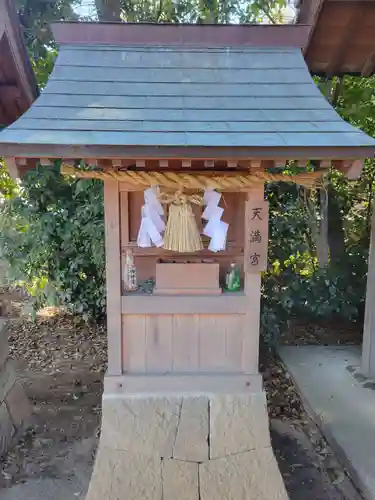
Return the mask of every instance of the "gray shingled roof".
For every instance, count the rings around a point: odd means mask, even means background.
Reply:
[[[0,133],[0,155],[11,156],[19,154],[19,145],[23,145],[22,152],[30,145],[41,146],[32,150],[42,154],[52,150],[51,145],[69,145],[78,154],[82,145],[86,153],[90,146],[122,146],[125,153],[129,147],[182,147],[186,148],[211,147],[232,148],[263,148],[339,148],[344,147],[365,148],[368,157],[375,151],[375,140],[342,120],[331,107],[312,80],[300,50],[286,48],[232,47],[228,48],[160,47],[132,47],[85,45],[62,45],[48,85],[34,105],[15,123]]]

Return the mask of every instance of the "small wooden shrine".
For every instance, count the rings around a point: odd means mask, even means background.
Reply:
[[[14,4],[11,0],[0,0],[0,128],[13,122],[18,118],[29,108],[36,98],[38,94],[37,84],[27,52],[24,41],[21,27]]]
[[[267,266],[268,208],[264,195],[264,182],[282,180],[312,187],[331,164],[349,175],[358,168],[356,162],[375,154],[375,140],[344,122],[335,112],[312,81],[300,49],[306,45],[309,27],[301,26],[128,25],[60,23],[53,28],[60,50],[55,69],[43,94],[23,117],[0,134],[0,152],[18,169],[30,168],[37,162],[47,165],[55,158],[62,159],[64,174],[102,179],[104,184],[107,273],[108,373],[105,380],[101,441],[88,499],[145,498],[175,500],[183,491],[187,499],[217,500],[231,498],[255,500],[286,499],[286,493],[270,447],[267,412],[258,363],[261,274]],[[291,177],[278,173],[288,160],[306,167],[303,173]],[[237,269],[235,290],[228,291],[227,268]],[[133,292],[133,261],[139,286]],[[314,159],[315,171],[306,168]]]

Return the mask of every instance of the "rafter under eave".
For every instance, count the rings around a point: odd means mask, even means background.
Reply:
[[[357,9],[352,11],[350,20],[345,29],[345,32],[336,48],[333,56],[329,63],[329,71],[332,77],[333,76],[339,73],[346,56],[348,49],[348,47],[352,44],[353,38],[356,34],[356,32],[364,17],[366,12],[362,5],[359,5]]]
[[[5,18],[1,18],[0,16],[0,42],[5,32]],[[1,11],[0,9],[0,13],[1,15]]]
[[[298,7],[297,23],[305,23],[310,25],[309,37],[304,52],[310,71],[314,74],[322,76],[341,76],[346,74],[368,76],[375,72],[375,62],[372,58],[375,44],[375,2],[371,0],[303,0]]]
[[[6,91],[11,90],[12,94],[3,92],[5,89],[3,81],[3,86],[0,90],[0,103],[3,101],[12,111],[13,116],[9,117],[11,122],[15,120],[30,107],[38,95],[38,89],[35,76],[33,72],[24,41],[21,27],[15,7],[15,3],[11,0],[0,0],[0,40],[2,55],[0,63],[0,81],[2,72],[11,77],[19,92],[15,94],[13,90],[6,84]],[[19,100],[16,106],[12,106],[12,100]]]

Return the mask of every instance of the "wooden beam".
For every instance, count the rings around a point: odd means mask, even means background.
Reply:
[[[286,164],[286,160],[284,159],[278,159],[274,160],[274,166],[278,168],[285,168]]]
[[[52,28],[55,39],[58,44],[68,43],[73,44],[110,44],[126,46],[131,45],[155,45],[172,46],[181,45],[207,47],[239,46],[237,45],[264,47],[288,47],[300,49],[304,47],[307,41],[310,26],[296,25],[284,25],[282,29],[271,24],[251,25],[227,25],[223,24],[215,25],[205,25],[204,33],[198,24],[172,24],[164,25],[158,24],[149,24],[146,29],[138,23],[128,24],[126,28],[120,23],[103,24],[99,23],[82,23],[82,27],[77,23],[53,23]]]
[[[120,159],[114,159],[113,161],[112,159],[112,164],[114,168],[122,168],[123,166],[123,161]]]
[[[248,300],[246,296],[240,292],[231,294],[213,295],[206,295],[202,296],[198,295],[168,295],[168,297],[161,295],[156,295],[138,294],[133,292],[122,297],[122,313],[125,314],[182,314],[186,315],[203,314],[245,314],[248,310]]]
[[[363,373],[367,376],[375,378],[375,309],[374,305],[375,303],[375,203],[373,203],[370,244],[368,264],[367,283],[365,303],[365,315],[363,333],[362,358],[361,364]]]
[[[159,160],[159,167],[162,169],[167,169],[169,165],[169,161],[167,160]]]
[[[234,160],[228,160],[227,163],[227,167],[230,168],[237,168],[238,166],[238,161]]]
[[[97,158],[84,158],[84,161],[86,165],[97,167],[99,164],[99,163]]]
[[[105,170],[113,170],[113,165],[112,160],[108,159],[96,159],[91,161],[93,161],[94,162],[90,164],[96,168],[97,168]]]
[[[251,209],[254,203],[264,204],[264,185],[254,187],[248,191],[248,198],[245,204],[245,234],[244,257],[244,277],[245,293],[247,301],[247,311],[245,318],[243,336],[242,367],[243,372],[249,374],[258,373],[259,355],[260,317],[261,283],[261,270],[252,273],[249,265],[252,248],[250,235],[251,231],[251,223],[254,213]],[[268,239],[268,230],[266,234],[261,235]],[[267,215],[267,221],[265,221],[268,225],[268,212]]]
[[[107,296],[107,321],[108,343],[108,375],[120,375],[122,372],[122,328],[121,305],[121,259],[120,224],[121,220],[120,215],[120,202],[119,183],[115,180],[104,180],[104,187],[105,234],[106,254]]]
[[[262,165],[262,160],[251,160],[250,164],[250,168],[251,172],[259,171],[263,170]]]
[[[122,157],[127,158],[134,158],[134,164],[137,158],[142,161],[146,158],[150,160],[157,160],[161,157],[168,159],[200,160],[212,156],[212,147],[185,147],[162,146],[158,148],[146,146],[107,146],[90,144],[92,145],[75,145],[74,150],[75,157],[82,158],[94,156],[99,159],[110,159]],[[236,155],[239,162],[247,161],[251,156],[268,160],[275,158],[294,159],[305,158],[312,160],[319,160],[323,158],[328,158],[332,160],[352,158],[371,158],[374,154],[374,145],[360,147],[356,146],[340,146],[296,147],[286,146],[274,148],[264,147],[236,147]],[[5,156],[18,156],[60,158],[72,158],[72,147],[68,144],[61,145],[51,144],[3,143],[1,153]],[[224,160],[233,155],[233,148],[227,147],[216,147],[215,152],[215,159]]]
[[[223,374],[216,373],[211,375],[194,373],[192,374],[160,374],[140,373],[135,375],[129,374],[118,377],[105,377],[104,382],[104,394],[146,394],[149,398],[151,394],[158,395],[168,393],[176,394],[193,393],[243,394],[256,393],[262,391],[262,379],[261,375]]]
[[[337,160],[332,162],[332,166],[337,170],[341,172],[342,172],[346,177],[349,170],[350,170],[353,165],[354,160],[353,159],[347,160]]]
[[[120,210],[121,232],[121,241],[120,243],[121,257],[123,260],[123,253],[128,249],[130,242],[130,230],[129,223],[130,225],[129,214],[129,191],[121,191],[121,181],[119,187],[120,195]],[[122,264],[122,270],[124,267]]]
[[[51,159],[45,158],[41,158],[40,160],[40,164],[43,166],[51,166],[53,165],[53,161],[49,160]]]
[[[13,157],[6,157],[4,158],[10,177],[14,180],[16,180],[20,178],[19,170],[16,159]]]
[[[136,162],[136,168],[145,168],[146,164],[146,161],[143,159],[137,159]]]
[[[5,13],[2,11],[6,8],[5,7],[4,5],[0,5],[0,43],[5,33]]]
[[[323,159],[325,160],[321,160],[319,164],[319,168],[323,170],[329,170],[331,167],[331,160],[327,160]]]
[[[371,76],[375,71],[375,50],[373,50],[368,57],[365,62],[362,68],[361,72],[361,76],[366,77]]]
[[[362,160],[354,160],[351,165],[346,172],[346,177],[350,180],[358,180],[360,177],[362,173],[364,165],[364,161]]]

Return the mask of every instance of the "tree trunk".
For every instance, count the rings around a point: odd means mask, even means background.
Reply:
[[[320,215],[320,222],[316,242],[317,255],[318,259],[319,267],[323,268],[327,266],[329,262],[329,255],[328,232],[328,197],[326,189],[320,189],[318,192],[319,197]]]
[[[319,189],[318,194],[320,217],[320,223],[316,241],[316,245],[319,267],[323,268],[327,266],[329,262],[329,252],[328,221],[329,214],[328,209],[329,198],[327,189]],[[332,101],[332,79],[327,79],[325,83],[324,94],[329,103]]]
[[[334,189],[329,178],[329,183],[327,187],[327,195],[329,198],[329,205],[327,202],[327,239],[331,263],[334,265],[338,265],[345,253],[345,234],[342,215],[340,210],[340,206]],[[343,90],[345,81],[343,77],[338,78],[333,89],[332,84],[332,80],[330,84],[327,83],[327,90],[326,97],[334,109]]]
[[[328,212],[328,240],[330,252],[331,263],[334,265],[340,264],[345,250],[345,234],[342,217],[339,204],[337,201],[334,190],[331,185],[328,188],[329,199]]]
[[[121,7],[120,0],[95,0],[96,9],[99,21],[106,22],[121,22]]]

